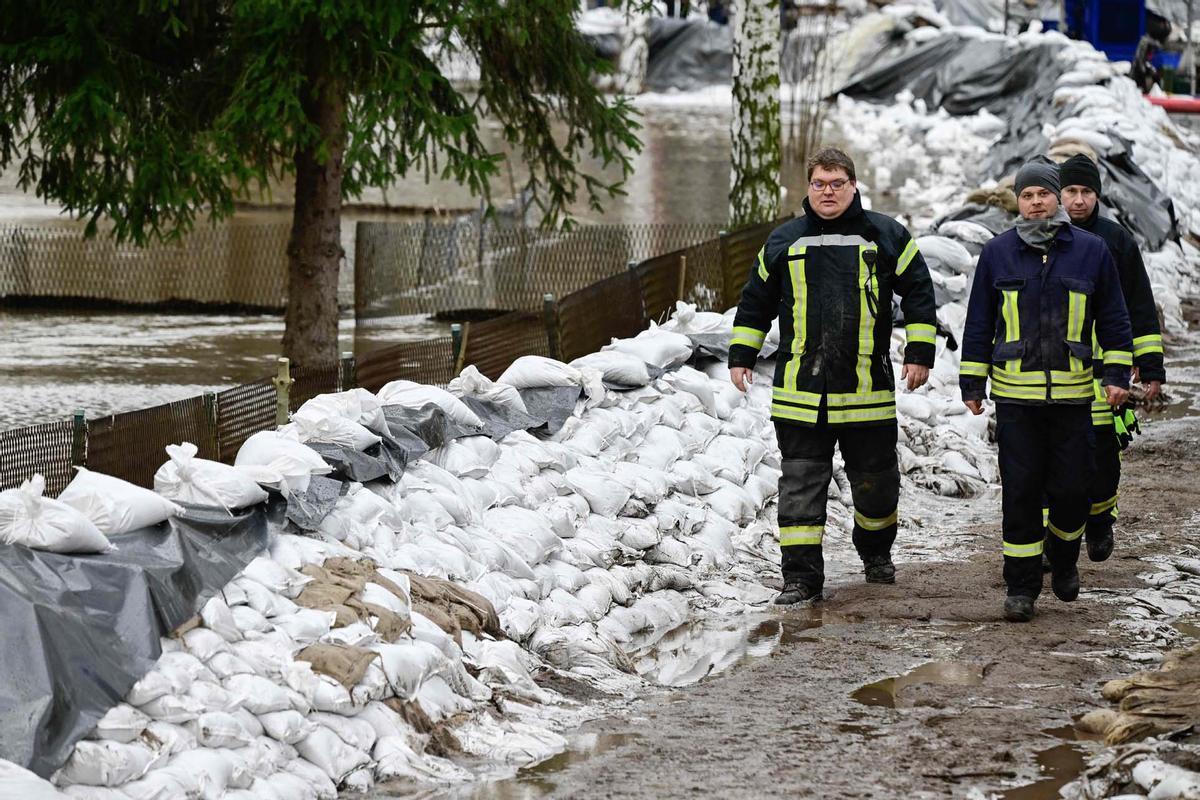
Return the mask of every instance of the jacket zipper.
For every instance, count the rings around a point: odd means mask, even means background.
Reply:
[[[1042,332],[1043,351],[1042,355],[1044,363],[1044,373],[1046,380],[1046,401],[1050,403],[1052,396],[1052,385],[1050,363],[1045,348],[1045,331]],[[1049,252],[1042,254],[1042,271],[1041,278],[1043,302],[1044,302],[1045,291],[1049,268],[1048,266]]]

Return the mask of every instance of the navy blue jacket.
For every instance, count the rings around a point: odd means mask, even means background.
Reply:
[[[1132,359],[1131,326],[1115,264],[1104,239],[1070,225],[1063,225],[1046,255],[1022,242],[1015,228],[999,235],[984,246],[976,267],[964,331],[959,381],[964,401],[983,399],[989,377],[992,383],[992,398],[998,402],[1088,404],[1093,398],[1093,332],[1104,352],[1102,384],[1127,387]]]

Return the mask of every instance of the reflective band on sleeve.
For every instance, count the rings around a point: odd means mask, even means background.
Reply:
[[[1105,500],[1091,504],[1089,515],[1099,515],[1113,510],[1117,504],[1118,500],[1117,494]]]
[[[923,323],[910,323],[905,326],[907,339],[908,343],[924,343],[935,344],[935,339],[936,329],[934,325]]]
[[[810,545],[820,545],[822,542],[824,525],[804,525],[780,527],[779,546]]]
[[[972,377],[981,377],[986,378],[989,373],[989,364],[981,362],[967,361],[962,361],[960,365],[960,375]]]
[[[760,250],[758,254],[758,274],[761,280],[768,281],[769,275],[765,261],[765,245]]]
[[[1132,366],[1132,355],[1129,351],[1117,350],[1110,350],[1104,352],[1103,363],[1106,365],[1117,365]]]
[[[1155,334],[1133,338],[1133,354],[1135,357],[1153,353],[1164,353],[1163,344],[1161,335]]]
[[[856,524],[860,527],[868,531],[879,531],[896,524],[898,517],[897,511],[893,511],[889,516],[878,518],[868,517],[855,510],[854,519]]]
[[[1003,544],[1003,555],[1021,558],[1028,557],[1037,557],[1042,555],[1044,545],[1043,541],[1039,541],[1029,544],[1013,544],[1006,541]]]
[[[901,276],[905,271],[918,253],[918,248],[915,240],[910,238],[908,243],[902,252],[897,262],[896,275]]]
[[[1059,539],[1070,542],[1075,540],[1082,536],[1087,525],[1081,525],[1077,530],[1071,531],[1064,531],[1056,526],[1052,521],[1048,521],[1047,526],[1048,530]]]
[[[749,327],[739,326],[733,327],[733,335],[730,341],[731,346],[736,344],[743,345],[756,349],[760,349],[765,341],[766,332]]]

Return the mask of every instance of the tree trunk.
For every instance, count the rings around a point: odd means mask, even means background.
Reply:
[[[780,215],[781,126],[779,96],[780,76],[779,56],[781,31],[778,0],[742,0],[734,19],[733,63],[732,170],[730,197],[730,227],[734,229],[749,224],[774,220]]]
[[[319,33],[310,38],[306,83],[302,103],[306,116],[318,131],[320,140],[297,148],[295,155],[296,178],[293,223],[288,245],[288,294],[283,351],[293,364],[313,365],[334,361],[338,356],[338,272],[344,253],[341,243],[341,219],[343,159],[346,142],[345,95],[343,86],[329,74],[326,45]]]

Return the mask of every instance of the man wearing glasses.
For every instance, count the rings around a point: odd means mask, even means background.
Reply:
[[[910,392],[926,383],[935,352],[935,298],[929,271],[910,233],[893,218],[863,209],[857,189],[853,161],[842,151],[827,147],[807,162],[809,185],[803,216],[776,227],[759,253],[737,309],[729,359],[731,381],[744,392],[773,319],[779,318],[780,346],[774,375],[771,410],[782,458],[778,516],[784,589],[774,602],[785,605],[820,599],[824,582],[822,545],[834,447],[840,448],[852,490],[855,511],[852,540],[863,562],[868,583],[895,583],[891,551],[896,535],[899,486],[894,374],[890,354],[893,293],[900,294],[907,338],[901,374]]]

